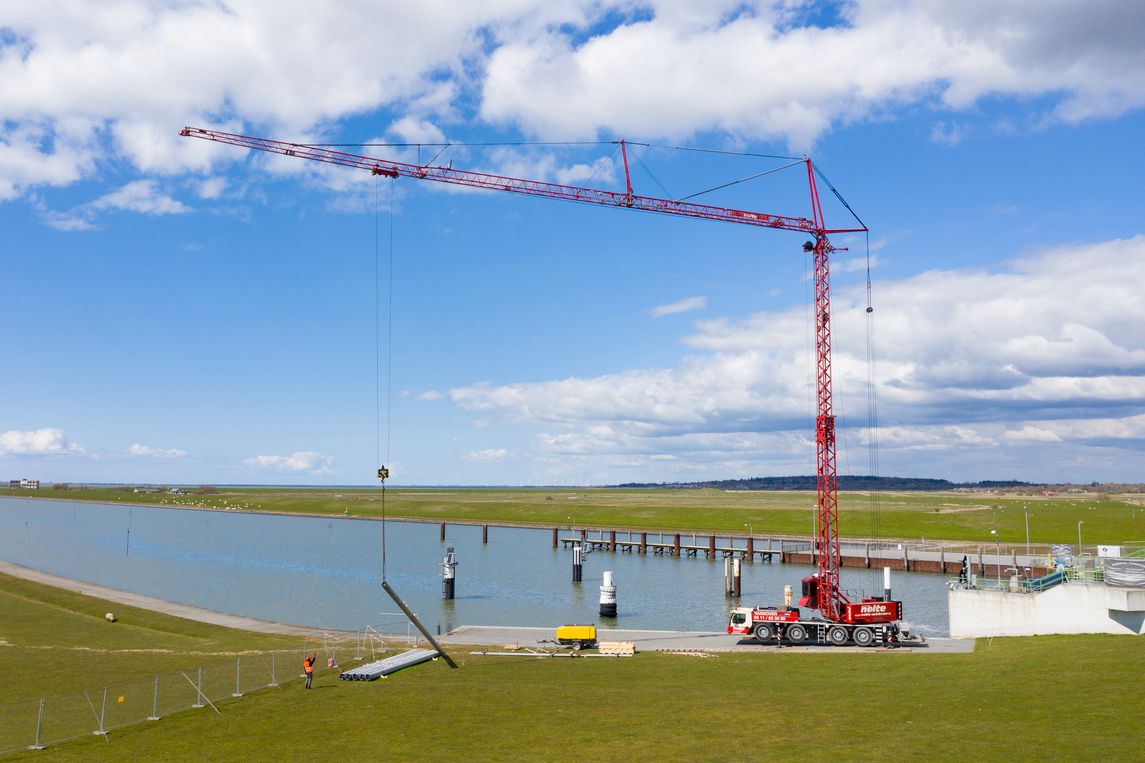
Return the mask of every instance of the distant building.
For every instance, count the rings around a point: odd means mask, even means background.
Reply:
[[[20,480],[10,480],[8,484],[9,488],[14,489],[31,489],[35,490],[40,488],[40,480],[18,479]]]

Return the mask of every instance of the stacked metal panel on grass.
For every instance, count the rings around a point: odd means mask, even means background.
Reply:
[[[372,681],[400,670],[433,659],[437,656],[437,651],[430,649],[415,649],[367,664],[341,673],[340,678],[344,680]]]

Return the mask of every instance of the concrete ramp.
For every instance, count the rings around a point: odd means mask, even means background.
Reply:
[[[341,680],[372,681],[411,666],[434,659],[437,655],[436,650],[426,649],[415,649],[358,667],[340,674]]]

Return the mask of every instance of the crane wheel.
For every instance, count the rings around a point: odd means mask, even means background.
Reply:
[[[826,635],[829,642],[836,646],[841,646],[846,644],[850,638],[846,628],[842,626],[837,625],[829,628]]]
[[[869,628],[863,627],[859,627],[854,630],[853,634],[853,638],[856,644],[860,646],[870,646],[875,640],[874,634]]]
[[[771,625],[764,623],[756,625],[754,629],[753,634],[756,640],[766,643],[774,640],[776,635],[775,630]]]
[[[808,635],[807,630],[804,626],[798,623],[793,623],[786,628],[786,638],[792,643],[801,643],[805,641]]]

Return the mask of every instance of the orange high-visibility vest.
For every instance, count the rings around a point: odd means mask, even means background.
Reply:
[[[311,660],[308,656],[304,662],[304,669],[307,674],[313,673],[313,665]]]

